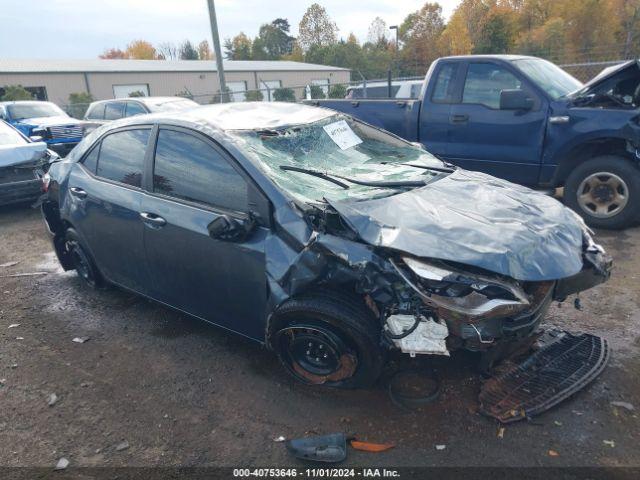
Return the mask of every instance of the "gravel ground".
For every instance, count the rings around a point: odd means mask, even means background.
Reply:
[[[395,449],[379,454],[350,451],[346,465],[373,466],[640,466],[639,440],[640,386],[640,293],[640,228],[619,232],[599,232],[597,238],[614,257],[615,269],[611,280],[581,296],[582,311],[575,310],[571,301],[551,308],[548,322],[565,328],[602,335],[610,341],[614,356],[602,376],[585,390],[529,423],[523,422],[507,426],[501,439],[497,423],[476,413],[480,380],[473,367],[475,356],[457,354],[450,360],[437,359],[435,364],[443,380],[441,399],[412,413],[400,411],[387,397],[384,383],[368,391],[336,391],[311,388],[296,384],[284,374],[273,354],[258,345],[164,307],[116,289],[96,292],[85,289],[72,271],[64,274],[58,265],[39,213],[26,207],[0,208],[0,263],[19,262],[0,269],[0,466],[54,466],[60,457],[68,458],[71,466],[265,466],[302,465],[289,457],[283,446],[272,439],[342,431],[370,441],[396,443]],[[635,411],[611,405],[613,401],[630,402]],[[6,277],[14,273],[45,272],[34,276]],[[74,337],[89,337],[85,343],[74,343]],[[54,405],[48,405],[51,394],[58,396]]]

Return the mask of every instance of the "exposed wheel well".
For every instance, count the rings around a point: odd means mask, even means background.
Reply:
[[[627,150],[627,140],[619,138],[602,138],[593,140],[577,146],[572,149],[560,162],[554,177],[552,184],[557,187],[564,186],[566,180],[572,171],[581,163],[591,158],[601,155],[618,155],[631,158],[630,154]]]

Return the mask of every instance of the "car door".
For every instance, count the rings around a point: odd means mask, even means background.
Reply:
[[[158,131],[152,168],[153,174],[147,187],[149,193],[143,201],[142,212],[147,218],[144,231],[144,243],[154,288],[153,297],[163,302],[206,320],[258,340],[264,339],[264,328],[267,288],[264,243],[269,228],[259,223],[247,238],[236,240],[213,239],[208,230],[213,221],[223,216],[236,222],[247,222],[256,202],[265,201],[256,193],[257,189],[225,151],[208,137],[189,129],[161,125]]]
[[[451,162],[468,169],[482,171],[513,181],[526,184],[536,183],[540,170],[547,114],[547,104],[520,74],[506,65],[487,61],[470,61],[467,66],[461,97],[458,103],[452,103],[449,117],[450,133],[446,156]],[[532,108],[528,110],[500,110],[501,91],[515,89],[524,90],[532,101]]]
[[[86,244],[102,274],[110,281],[143,294],[148,294],[148,276],[143,245],[143,225],[139,214],[143,196],[142,183],[146,150],[151,131],[149,127],[132,127],[116,130],[101,138],[73,168],[69,177],[67,198],[70,221]]]

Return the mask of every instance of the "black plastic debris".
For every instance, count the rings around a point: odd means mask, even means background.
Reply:
[[[346,444],[346,437],[344,433],[336,433],[327,435],[288,440],[286,443],[287,450],[297,458],[304,460],[322,462],[336,463],[345,460],[347,455]]]
[[[486,381],[483,386],[479,398],[481,412],[504,423],[509,423],[538,415],[556,405],[583,388],[602,372],[610,355],[607,342],[602,338],[588,334],[574,334],[558,330],[549,330],[538,341],[536,351],[520,363],[515,363],[505,372]]]

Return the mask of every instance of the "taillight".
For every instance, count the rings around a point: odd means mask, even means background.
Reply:
[[[48,190],[51,179],[49,173],[45,173],[42,177],[42,183],[41,190],[46,193]]]

